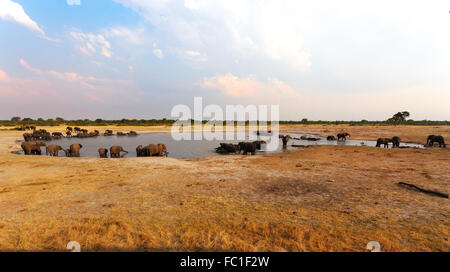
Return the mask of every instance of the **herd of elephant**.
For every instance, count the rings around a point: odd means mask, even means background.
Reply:
[[[59,132],[55,132],[51,133],[43,129],[36,130],[36,126],[26,126],[19,129],[24,130],[30,129],[34,131],[31,133],[24,133],[23,135],[25,142],[32,141],[48,141],[60,139],[63,137],[69,138],[74,137],[81,138],[96,137],[102,135],[98,130],[95,130],[90,132],[86,129],[82,129],[78,127],[67,127],[65,133]],[[137,132],[131,131],[126,133],[122,132],[117,132],[116,136],[138,136]],[[105,136],[112,136],[114,135],[112,130],[106,130],[103,134]]]
[[[261,149],[261,144],[265,144],[265,141],[255,141],[253,142],[241,142],[238,144],[224,143],[220,143],[220,146],[216,148],[216,152],[222,154],[231,154],[229,153],[240,154],[242,151],[245,156],[248,152],[254,155],[256,151]],[[378,138],[376,143],[376,147],[381,147],[382,144],[385,148],[389,148],[389,143],[392,143],[392,148],[400,148],[400,138],[397,136],[390,138]],[[317,137],[302,136],[299,138],[292,137],[289,135],[279,135],[279,138],[282,139],[283,144],[283,148],[285,148],[290,139],[298,140],[317,141],[321,140],[321,138]],[[425,146],[433,147],[435,143],[439,143],[439,147],[446,147],[446,145],[443,136],[439,135],[429,135],[427,139],[427,143]],[[327,136],[327,141],[346,141],[346,138],[350,136],[350,134],[345,132],[337,134],[337,137],[333,136]]]
[[[42,155],[41,147],[46,147],[46,155],[55,156],[59,156],[59,152],[63,151],[66,157],[80,157],[80,151],[83,146],[82,144],[71,144],[69,148],[65,149],[58,145],[48,145],[44,142],[40,141],[36,141],[32,142],[23,142],[21,145],[25,155]],[[136,149],[137,158],[138,157],[163,156],[167,157],[168,153],[167,148],[165,144],[151,144],[144,147],[140,144]],[[113,146],[108,149],[104,148],[98,148],[99,158],[108,158],[108,152],[110,157],[111,158],[121,158],[123,155],[128,153],[128,151],[124,150],[122,146]]]

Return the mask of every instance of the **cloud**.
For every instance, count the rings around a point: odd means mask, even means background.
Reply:
[[[71,6],[75,6],[73,5],[77,6],[81,5],[81,0],[66,0],[67,5]]]
[[[164,58],[164,55],[161,49],[155,49],[154,48],[153,53],[157,58],[162,59]]]
[[[139,44],[143,44],[145,40],[145,28],[141,27],[134,29],[126,27],[121,26],[108,29],[103,31],[104,36],[108,38],[119,38],[123,40],[128,43],[139,45]]]
[[[0,3],[0,18],[4,20],[12,21],[20,24],[26,27],[31,30],[36,32],[44,36],[46,35],[43,30],[39,27],[37,23],[32,20],[25,12],[21,5],[12,1],[8,0],[2,0]]]
[[[292,88],[292,87],[278,79],[274,78],[269,78],[264,82],[249,76],[241,78],[230,73],[228,74],[204,78],[200,83],[196,84],[204,89],[213,90],[217,90],[226,96],[241,101],[241,99],[258,104],[286,104],[286,102],[293,103],[297,103],[299,99],[302,99],[302,96]]]
[[[97,54],[107,58],[111,58],[113,54],[110,42],[101,34],[86,33],[73,31],[70,34],[73,39],[77,42],[77,47],[79,51],[85,55],[90,56]]]
[[[2,70],[0,70],[0,82],[8,82],[9,80],[9,79],[6,73]]]
[[[89,76],[82,76],[74,72],[60,72],[52,70],[43,70],[30,66],[25,60],[21,59],[20,62],[21,65],[28,70],[42,77],[46,76],[51,78],[56,79],[70,83],[79,85],[84,88],[97,91],[108,92],[118,86],[130,85],[132,82],[127,80],[100,78]]]
[[[158,34],[165,46],[164,50],[171,49],[167,52],[182,52],[177,55],[185,61],[204,62],[213,65],[227,61],[234,64],[236,59],[245,59],[256,62],[264,60],[282,63],[297,71],[308,71],[312,65],[311,58],[311,53],[305,48],[302,36],[293,22],[295,17],[286,15],[285,11],[291,8],[286,5],[281,5],[276,1],[266,1],[255,3],[251,1],[241,0],[214,1],[202,0],[171,1],[165,0],[153,1],[135,0],[113,0],[125,6],[132,9],[139,14],[152,25],[153,32]],[[192,55],[193,52],[202,52],[201,57]]]

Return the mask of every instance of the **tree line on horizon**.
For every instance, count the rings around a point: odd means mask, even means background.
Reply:
[[[66,120],[60,117],[47,119],[39,118],[35,119],[29,118],[23,118],[16,116],[8,120],[0,120],[0,126],[24,126],[28,125],[45,126],[57,126],[61,125],[74,126],[107,126],[111,125],[124,126],[148,126],[171,125],[177,121],[177,120],[163,118],[164,119],[132,119],[110,120],[106,120],[98,118],[95,120],[86,119],[72,120]],[[305,118],[299,120],[291,120],[279,121],[279,124],[308,124],[339,125],[343,124],[350,125],[450,125],[450,121],[415,120],[407,119],[410,115],[410,113],[406,111],[395,113],[390,119],[382,121],[371,121],[365,120],[355,121],[335,120],[337,121],[314,120],[309,120]],[[242,124],[242,122],[234,121],[235,125]],[[208,120],[202,120],[203,125],[208,122]],[[250,121],[245,121],[245,125],[249,125]],[[194,124],[194,120],[191,119],[191,124]]]

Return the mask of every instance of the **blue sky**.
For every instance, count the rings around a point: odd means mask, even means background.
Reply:
[[[374,3],[353,0],[335,1],[280,1],[188,0],[81,0],[79,5],[68,5],[67,0],[0,0],[0,119],[8,119],[12,116],[53,118],[59,116],[70,119],[87,118],[119,119],[124,118],[169,118],[172,107],[178,104],[193,105],[193,96],[202,96],[205,104],[279,104],[281,119],[299,120],[303,118],[329,120],[384,120],[397,111],[408,110],[414,119],[450,120],[450,1],[378,1]]]

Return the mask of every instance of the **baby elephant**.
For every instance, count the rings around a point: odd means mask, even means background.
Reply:
[[[111,147],[110,148],[110,157],[113,158],[119,158],[121,157],[120,152],[123,152],[128,153],[128,151],[124,150],[123,147],[119,146],[113,146]]]
[[[100,148],[98,149],[99,157],[102,158],[107,158],[108,156],[108,149],[104,148]]]
[[[57,145],[50,145],[46,147],[46,155],[55,156],[57,157],[59,152],[59,151],[64,150],[61,146]]]
[[[71,153],[70,149],[64,149],[63,151],[65,152],[65,156],[67,157],[71,157]]]

